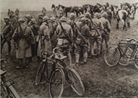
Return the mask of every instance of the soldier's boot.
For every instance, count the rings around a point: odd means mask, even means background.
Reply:
[[[83,59],[84,59],[82,63],[81,61],[81,65],[85,65],[87,63],[88,53],[86,51],[83,55]]]
[[[94,46],[91,46],[91,58],[93,58],[95,56],[94,51]]]
[[[84,60],[84,64],[86,64],[88,56],[88,53],[86,51],[83,56]]]
[[[75,64],[77,68],[79,66],[79,62],[80,54],[75,53],[75,62],[77,64]]]
[[[19,59],[18,61],[19,63],[20,64],[16,66],[16,70],[17,69],[23,68],[23,59]]]

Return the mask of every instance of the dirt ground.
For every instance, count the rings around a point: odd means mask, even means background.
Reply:
[[[85,94],[81,97],[100,97],[127,98],[138,98],[138,69],[136,69],[132,61],[129,65],[124,67],[124,66],[119,65],[112,67],[107,66],[105,63],[102,56],[98,58],[88,59],[88,63],[86,65],[80,66],[78,67],[77,71],[80,75],[84,84],[85,88]],[[48,83],[37,86],[34,85],[35,76],[40,62],[34,61],[30,63],[30,67],[27,69],[16,69],[15,66],[19,64],[18,63],[15,57],[15,51],[12,42],[12,49],[11,54],[10,54],[6,56],[7,50],[7,44],[4,45],[2,56],[3,57],[5,58],[7,63],[3,63],[7,66],[6,67],[2,69],[7,71],[6,77],[7,79],[11,79],[14,81],[14,85],[13,85],[21,97],[22,98],[42,98],[49,97],[49,85]],[[137,23],[138,19],[138,15],[137,13],[135,19],[131,20],[130,19],[131,26],[127,31],[123,31],[122,28],[122,24],[120,21],[120,27],[117,31],[116,27],[115,23],[116,24],[115,20],[112,20],[111,28],[110,41],[110,45],[116,44],[119,40],[114,36],[116,36],[122,39],[129,38],[134,38],[138,39],[138,25]],[[63,97],[80,97],[71,89],[70,85],[66,83],[64,88]],[[35,15],[39,13],[40,12],[22,12],[21,15],[30,14],[35,16]],[[6,16],[6,13],[3,13],[2,16]]]

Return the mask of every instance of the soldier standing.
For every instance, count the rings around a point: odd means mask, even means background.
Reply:
[[[36,56],[37,55],[37,51],[38,43],[36,40],[38,36],[39,27],[38,26],[35,19],[33,18],[32,17],[30,27],[34,35],[34,41],[33,41],[31,46],[32,52],[32,56]]]
[[[44,14],[40,13],[38,15],[38,23],[37,21],[38,26],[42,26],[41,25],[43,22],[43,15]]]
[[[90,32],[89,28],[87,24],[88,20],[88,19],[84,17],[82,18],[81,19],[81,23],[80,30],[78,30],[78,35],[76,39],[75,46],[75,52],[76,66],[80,65],[79,64],[80,54],[82,50],[83,56],[83,62],[80,63],[82,64],[86,64],[88,55],[88,44],[90,33]]]
[[[56,32],[55,33],[56,29],[57,25],[58,25],[56,21],[56,18],[55,17],[51,17],[50,20],[49,25],[50,31],[50,35],[52,47],[53,49],[55,47],[57,42],[56,39],[57,39]]]
[[[48,16],[44,16],[43,18],[43,22],[40,27],[39,32],[39,38],[38,43],[37,56],[40,57],[41,57],[41,50],[48,51],[46,52],[51,52],[52,51],[51,48],[52,48],[51,45],[50,36],[49,23],[49,17]]]
[[[13,33],[13,38],[16,43],[16,57],[19,61],[19,65],[15,67],[18,68],[28,68],[29,66],[29,59],[32,55],[31,48],[31,42],[34,36],[32,31],[25,23],[25,22],[24,18],[21,18],[19,19],[20,25],[17,29],[15,29],[14,35]]]
[[[104,13],[100,19],[103,25],[104,29],[102,35],[102,39],[101,50],[104,50],[102,49],[103,43],[104,39],[105,41],[106,48],[108,48],[109,42],[109,36],[111,29],[111,27],[109,21],[107,19],[106,13],[104,16]]]
[[[93,20],[92,18],[92,30],[90,39],[91,49],[91,56],[95,56],[94,49],[94,44],[96,41],[97,48],[97,52],[96,52],[98,57],[99,55],[100,57],[101,47],[101,39],[102,31],[100,31],[104,29],[104,28],[100,20],[101,16],[99,13],[95,13],[94,18]]]
[[[57,43],[57,47],[59,47],[62,53],[66,55],[67,55],[69,61],[69,65],[72,65],[72,60],[70,51],[72,46],[73,38],[73,32],[71,26],[66,23],[66,19],[64,16],[60,18],[60,22],[57,27],[56,30],[57,38],[58,42]]]
[[[25,17],[25,21],[26,19],[25,23],[29,26],[31,25],[31,21],[32,17],[30,14],[27,14]]]
[[[12,34],[13,30],[13,28],[11,26],[10,21],[8,17],[6,17],[4,18],[5,24],[4,28],[3,26],[3,32],[2,37],[1,41],[2,39],[1,44],[1,51],[3,47],[3,46],[5,43],[6,41],[8,45],[8,53],[6,54],[9,54],[11,50],[11,41],[13,32]]]

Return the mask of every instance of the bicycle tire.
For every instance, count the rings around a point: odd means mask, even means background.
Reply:
[[[128,48],[125,54],[121,56],[120,61],[119,59],[119,64],[123,66],[127,66],[129,63],[130,58],[133,50],[129,47]],[[126,47],[125,46],[125,48],[126,48]]]
[[[16,98],[20,98],[20,97],[12,85],[11,84],[8,88],[9,92],[9,98]],[[12,96],[13,96],[14,97],[12,97]]]
[[[106,49],[105,53],[104,53],[104,60],[105,62],[108,66],[116,66],[119,63],[120,57],[121,55],[120,55],[120,51],[118,47],[114,47],[114,46],[112,46]],[[108,55],[110,56],[108,57]],[[110,54],[110,55],[109,55]],[[116,55],[116,56],[115,55]]]
[[[52,74],[51,76],[49,88],[50,97],[53,98],[60,98],[61,97],[64,90],[65,76],[65,75],[62,69],[56,69]],[[59,83],[61,87],[59,88],[57,88],[57,83],[59,86]],[[60,80],[57,80],[58,78]],[[58,73],[59,71],[59,75]],[[57,79],[55,79],[56,77]]]
[[[38,69],[35,79],[35,84],[36,86],[39,85],[42,79],[42,77],[44,73],[45,64],[42,62],[41,62]]]
[[[134,64],[137,69],[138,69],[138,51],[136,51],[134,55]]]
[[[79,74],[77,73],[75,69],[71,68],[70,67],[67,71],[67,76],[70,82],[69,82],[71,86],[71,87],[74,91],[76,93],[80,96],[84,96],[83,95],[85,91],[85,89],[83,83]]]

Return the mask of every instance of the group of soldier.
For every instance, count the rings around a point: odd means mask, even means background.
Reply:
[[[6,41],[7,42],[8,42],[9,49],[9,53],[10,53],[11,47],[11,39],[13,39],[15,48],[16,50],[16,58],[18,59],[19,63],[19,65],[15,67],[18,68],[28,68],[29,66],[29,62],[31,61],[32,57],[37,56],[39,61],[41,58],[41,50],[44,50],[50,53],[52,53],[52,49],[58,46],[60,51],[63,55],[68,57],[69,65],[72,65],[72,56],[76,55],[75,56],[75,66],[83,65],[87,63],[88,56],[89,58],[98,57],[101,55],[103,48],[102,49],[104,39],[106,48],[108,47],[109,37],[111,28],[107,13],[101,12],[103,13],[95,13],[93,18],[92,18],[90,13],[88,12],[77,17],[74,13],[70,13],[68,17],[64,17],[64,16],[63,12],[59,12],[59,16],[57,17],[54,16],[50,17],[44,13],[40,13],[37,20],[30,15],[29,14],[24,17],[19,18],[18,20],[20,25],[15,29],[13,34],[9,32],[11,31],[10,19],[7,17],[4,18],[6,24],[3,29],[2,43],[2,47]],[[83,62],[80,62],[80,58],[81,54],[83,57]],[[7,34],[12,34],[12,37],[5,37],[9,35]],[[94,45],[96,42],[96,54]],[[5,30],[10,30],[8,31]]]

